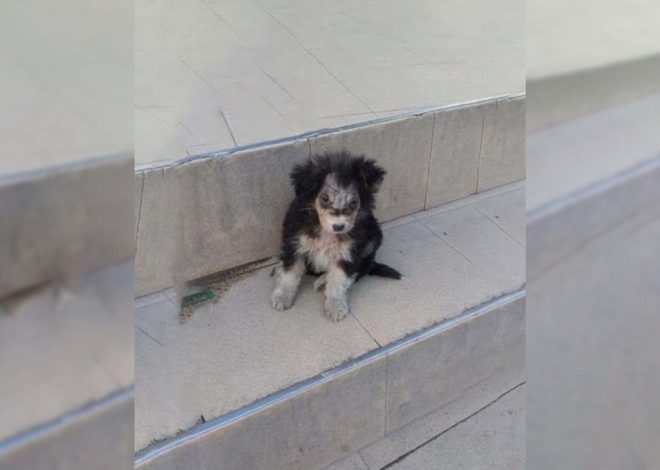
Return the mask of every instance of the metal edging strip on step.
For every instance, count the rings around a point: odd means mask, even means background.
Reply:
[[[500,296],[478,306],[465,310],[460,314],[367,353],[346,363],[286,388],[238,409],[202,423],[180,434],[157,443],[138,452],[135,459],[135,468],[148,463],[173,450],[207,434],[221,429],[258,412],[278,404],[286,400],[358,368],[382,358],[392,352],[405,348],[437,334],[447,331],[457,326],[482,316],[493,310],[525,297],[526,291],[524,286],[514,291]]]
[[[55,433],[61,429],[68,426],[73,425],[80,421],[108,410],[115,406],[133,398],[134,387],[130,386],[111,393],[103,398],[86,404],[78,408],[65,413],[53,419],[12,436],[0,442],[0,460],[2,459],[2,455],[9,452]]]
[[[162,160],[138,164],[135,168],[137,172],[177,166],[194,161],[209,158],[217,158],[243,151],[261,148],[303,140],[308,138],[340,132],[398,120],[408,117],[419,116],[440,111],[449,110],[510,99],[524,98],[526,93],[497,95],[458,103],[449,103],[437,106],[422,108],[392,115],[332,128],[323,128],[292,136],[244,145],[170,160]]]
[[[654,158],[630,168],[573,192],[554,200],[552,200],[529,212],[526,218],[527,226],[539,220],[558,213],[585,200],[594,198],[624,184],[629,183],[642,176],[646,175],[651,172],[660,170],[660,154]]]
[[[39,179],[43,179],[53,175],[57,175],[77,171],[88,170],[108,164],[112,163],[129,161],[133,159],[133,153],[125,152],[88,158],[64,163],[49,165],[30,170],[19,171],[14,173],[7,172],[0,175],[0,189],[6,185],[6,186]]]

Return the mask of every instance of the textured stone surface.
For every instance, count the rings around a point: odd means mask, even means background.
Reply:
[[[478,192],[525,178],[525,97],[519,97],[508,99],[503,99],[489,105],[485,111],[484,123],[478,177]]]
[[[435,126],[433,134],[433,146],[429,172],[426,205],[427,209],[450,201],[464,197],[476,192],[479,156],[481,149],[481,143],[485,109],[489,105],[473,105],[460,108],[437,112],[435,116]]]
[[[151,469],[166,469],[199,468],[209,464],[222,462],[222,469],[233,470],[253,469],[258,470],[319,468],[330,463],[343,455],[347,455],[382,436],[384,431],[385,395],[385,359],[379,359],[305,391],[293,400],[286,400],[231,424],[224,428],[202,436],[153,461],[135,467],[142,470]]]
[[[332,151],[348,150],[355,154],[363,154],[376,160],[388,173],[381,188],[376,212],[381,221],[403,216],[424,209],[434,116],[430,113],[417,117],[410,117],[400,120],[310,138],[312,153]]]
[[[472,388],[481,386],[488,388],[487,381],[494,381],[505,375],[509,378],[509,389],[521,382],[524,375],[524,321],[525,311],[524,300],[518,300],[503,307],[401,350],[388,354],[388,399],[387,430],[395,430],[461,397]]]
[[[490,288],[502,289],[506,292],[518,287],[524,283],[525,277],[525,250],[522,244],[507,233],[473,207],[468,206],[463,209],[420,219],[421,223],[429,229],[449,246],[465,257],[473,269],[478,271],[477,279],[482,278],[488,283]],[[521,231],[525,221],[521,215],[523,208],[518,204],[518,226],[517,231]],[[490,200],[492,204],[503,199],[505,194]],[[509,206],[514,213],[516,200],[510,200]],[[495,265],[499,269],[492,269]]]
[[[496,470],[524,470],[525,466],[525,420],[526,414],[525,387],[519,387],[502,397],[497,401],[460,424],[437,437],[390,467],[394,470],[413,470],[443,468],[461,470],[491,469]]]
[[[476,210],[485,216],[515,240],[524,245],[526,233],[525,217],[526,195],[525,189],[521,188],[500,197],[486,200],[476,205]]]
[[[92,271],[131,259],[134,252],[134,197],[133,160],[127,156],[82,164],[60,171],[48,171],[19,179],[7,179],[0,182],[0,258],[2,265],[0,272],[0,297],[56,279],[77,279]]]
[[[223,157],[198,160],[183,165],[145,172],[140,225],[136,257],[136,291],[138,295],[174,286],[175,274],[185,280],[191,280],[202,276],[275,255],[279,247],[281,224],[288,204],[294,195],[289,180],[289,174],[293,166],[309,156],[308,142],[298,142],[247,151]]]

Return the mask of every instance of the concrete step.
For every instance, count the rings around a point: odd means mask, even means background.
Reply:
[[[633,0],[624,4],[617,0],[608,0],[576,3],[568,0],[532,0],[527,7],[527,93],[529,101],[527,117],[528,131],[535,131],[592,113],[638,100],[646,96],[660,92],[660,35],[657,25],[660,21],[660,12],[652,0]],[[596,8],[599,15],[592,14]]]
[[[660,142],[657,130],[659,98],[655,96],[568,122],[554,128],[530,135],[528,139],[528,201],[531,209],[527,219],[528,256],[527,260],[528,292],[527,342],[529,362],[536,365],[528,371],[527,391],[529,407],[536,411],[529,415],[527,437],[528,446],[527,461],[530,468],[545,470],[560,468],[626,468],[632,464],[640,468],[657,468],[659,464],[656,442],[652,436],[658,436],[660,417],[655,403],[660,390],[657,332],[660,327],[659,307],[660,252],[657,247],[660,236]]]
[[[492,469],[497,470],[521,470],[525,468],[525,413],[526,405],[524,382],[485,404],[472,414],[456,422],[448,427],[444,424],[435,429],[433,425],[443,423],[445,417],[438,413],[410,425],[397,434],[395,438],[387,437],[348,457],[331,465],[323,470],[423,470],[436,468],[458,470]]]
[[[170,161],[138,166],[136,208],[136,295],[150,294],[190,280],[276,255],[279,245],[281,221],[293,195],[288,176],[293,166],[313,154],[347,149],[377,160],[388,172],[377,199],[377,216],[383,221],[395,219],[524,178],[524,96],[508,96],[494,99],[462,103],[390,117],[370,123],[323,130],[268,144]]]
[[[527,195],[528,221],[528,236],[536,242],[535,250],[530,250],[528,261],[528,277],[533,277],[596,235],[641,211],[645,211],[650,217],[657,212],[655,208],[660,192],[660,133],[656,130],[660,117],[660,93],[638,101],[597,113],[531,134],[527,142],[527,164],[530,187]]]
[[[124,263],[96,271],[86,276],[73,286],[51,284],[8,299],[0,299],[0,416],[0,467],[4,469],[67,468],[92,468],[107,469],[128,468],[133,451],[131,440],[126,437],[132,431],[133,413],[133,382],[134,378],[132,288],[132,264]]]
[[[460,419],[475,411],[466,396],[490,400],[524,380],[524,188],[519,182],[391,221],[384,226],[385,240],[378,259],[400,269],[406,278],[400,282],[370,277],[356,285],[350,296],[352,315],[336,325],[323,318],[319,294],[312,291],[310,278],[305,280],[295,306],[285,313],[273,311],[267,302],[273,285],[267,266],[214,285],[220,299],[199,307],[182,320],[173,293],[163,292],[138,299],[136,315],[136,443],[138,468],[183,468],[221,462],[224,468],[320,468],[442,408]]]
[[[0,298],[54,281],[79,279],[97,270],[132,259],[134,254],[134,240],[131,228],[134,224],[134,166],[130,154],[96,158],[23,171],[0,174],[0,241],[0,258],[2,265],[0,272]]]

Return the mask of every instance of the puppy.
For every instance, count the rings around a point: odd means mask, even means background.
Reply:
[[[277,310],[283,310],[292,306],[302,277],[306,271],[319,276],[314,285],[316,291],[325,286],[325,315],[336,322],[342,319],[349,313],[347,294],[352,284],[366,274],[401,279],[400,273],[388,266],[375,262],[375,255],[382,242],[383,235],[378,222],[373,214],[375,195],[386,173],[381,167],[361,156],[355,157],[345,151],[312,157],[309,161],[294,168],[290,176],[295,192],[295,197],[288,210],[283,225],[281,255],[281,264],[276,270],[276,286],[271,298],[272,307]]]

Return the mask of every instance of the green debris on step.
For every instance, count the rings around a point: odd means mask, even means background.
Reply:
[[[199,303],[214,300],[216,296],[215,292],[210,288],[208,288],[202,291],[188,296],[183,298],[182,303],[182,307],[186,307],[198,304]]]

